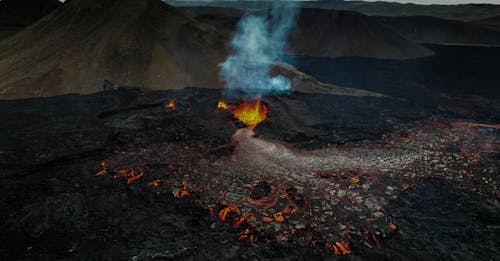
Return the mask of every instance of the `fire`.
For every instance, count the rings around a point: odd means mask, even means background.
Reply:
[[[99,170],[96,174],[96,176],[102,176],[107,174],[107,168],[106,163],[107,162],[103,161],[100,163],[101,169],[102,170]]]
[[[255,100],[253,101],[245,101],[235,106],[228,104],[223,101],[219,101],[217,107],[231,111],[233,113],[234,117],[246,125],[250,127],[255,127],[267,118],[268,106],[264,104],[259,100]]]
[[[225,102],[223,101],[219,101],[217,105],[217,108],[227,109],[225,110],[229,109],[229,105]]]
[[[186,181],[182,181],[182,186],[183,186],[182,190],[180,190],[173,192],[173,197],[176,198],[181,198],[179,199],[186,197],[188,194],[189,196],[188,182]]]
[[[219,217],[222,221],[226,221],[226,219],[229,213],[232,212],[236,213],[239,216],[241,216],[241,213],[239,209],[236,205],[233,204],[229,204],[227,207],[219,211]]]
[[[240,240],[249,239],[247,240],[251,243],[253,243],[257,242],[257,237],[255,235],[251,234],[250,229],[245,229],[245,230],[239,233],[238,234],[238,240]]]
[[[129,184],[137,180],[143,176],[144,174],[145,173],[141,170],[140,169],[137,171],[131,168],[127,167],[117,170],[117,174],[116,174],[112,177],[115,179],[121,178],[122,177],[127,178],[127,184]]]
[[[175,109],[176,105],[176,100],[175,98],[169,101],[165,104],[165,107],[173,109]]]
[[[347,242],[336,242],[334,243],[327,243],[325,244],[326,248],[331,250],[333,251],[335,255],[342,255],[351,254],[351,251],[349,247],[349,243]]]
[[[244,102],[234,109],[233,114],[235,117],[246,125],[250,127],[254,127],[267,118],[268,107],[259,100],[253,101]]]

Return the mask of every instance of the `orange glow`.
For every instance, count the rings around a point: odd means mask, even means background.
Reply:
[[[336,246],[330,243],[325,243],[326,248],[331,250],[333,251],[335,255],[339,256],[342,255],[339,250]]]
[[[234,219],[232,223],[232,226],[235,228],[239,227],[245,220],[245,218],[243,217],[238,217]]]
[[[241,214],[241,213],[237,206],[233,204],[229,204],[227,207],[219,211],[219,218],[223,221],[225,221],[227,217],[227,215],[231,212],[235,212],[239,217]]]
[[[127,180],[127,184],[129,184],[137,180],[143,176],[143,174],[144,174],[142,170],[140,170],[136,172],[134,169],[130,168],[123,168],[119,170],[118,170],[116,175],[113,176],[114,179],[119,179],[117,178],[123,177],[128,178]]]
[[[148,185],[149,186],[158,187],[160,183],[160,180],[153,180],[155,181],[151,181],[147,183]]]
[[[341,250],[342,254],[350,254],[351,252],[349,248],[349,243],[345,242],[336,242],[336,246]]]
[[[176,99],[173,99],[171,100],[165,104],[165,108],[166,107],[170,108],[175,109],[176,105]]]
[[[283,222],[285,220],[282,212],[278,212],[274,214],[273,213],[273,217],[275,221],[279,222]]]
[[[250,127],[254,127],[267,118],[268,107],[266,105],[262,104],[260,100],[252,101],[244,102],[240,104],[234,109],[233,114],[236,118],[246,125]]]
[[[250,234],[250,230],[249,229],[245,229],[245,230],[239,233],[238,236],[238,240],[242,240],[246,238]]]
[[[101,170],[97,172],[95,176],[102,176],[107,174],[107,168],[105,160],[104,162],[103,160],[100,164],[101,168],[102,168]]]
[[[390,223],[390,228],[394,231],[396,231],[398,227],[396,227],[398,226],[392,223]]]
[[[184,181],[182,182],[183,188],[184,189],[173,192],[174,199],[175,198],[183,198],[189,195],[188,185],[187,181]]]
[[[237,105],[228,104],[223,101],[219,101],[217,107],[228,110],[232,112],[234,117],[246,125],[250,127],[255,127],[267,118],[268,106],[264,104],[259,100],[255,100],[253,101],[245,101]]]
[[[251,234],[250,229],[247,228],[239,233],[238,234],[238,240],[240,240],[249,239],[247,240],[251,243],[255,243],[257,241],[257,237],[255,235]]]
[[[229,105],[225,102],[223,101],[219,101],[217,107],[218,108],[227,109],[225,110],[229,109]]]

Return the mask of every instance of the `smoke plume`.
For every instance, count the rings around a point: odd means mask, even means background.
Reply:
[[[289,91],[291,87],[291,83],[289,79],[282,75],[270,76],[270,71],[273,65],[283,54],[286,47],[288,35],[295,22],[299,8],[296,6],[290,6],[290,1],[286,6],[281,2],[277,1],[273,4],[273,8],[268,13],[261,15],[252,14],[242,17],[238,23],[236,32],[231,42],[231,46],[234,52],[219,66],[221,67],[220,76],[226,81],[226,90],[230,91],[237,90],[253,94]]]

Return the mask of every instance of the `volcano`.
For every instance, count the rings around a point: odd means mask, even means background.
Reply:
[[[71,1],[15,36],[1,43],[0,60],[0,76],[3,80],[0,87],[0,94],[4,97],[19,97],[42,96],[73,92],[84,93],[94,92],[101,89],[104,79],[127,85],[146,86],[154,89],[177,88],[188,86],[199,86],[214,88],[221,85],[217,77],[217,64],[225,58],[224,39],[213,27],[196,22],[174,8],[157,0],[137,1],[97,0],[76,0]],[[124,22],[122,17],[128,17]]]
[[[70,0],[16,34],[0,41],[0,208],[0,260],[410,260],[496,260],[500,253],[498,232],[500,211],[500,93],[497,86],[500,81],[500,46],[419,44],[402,36],[376,18],[348,11],[302,9],[299,17],[290,6],[253,1],[242,3],[256,8],[177,8],[158,0]]]
[[[110,82],[121,85],[141,86],[153,89],[176,89],[192,86],[208,88],[222,88],[225,84],[218,78],[219,66],[229,52],[226,43],[230,38],[229,33],[190,18],[177,9],[158,0],[137,1],[129,0],[125,1],[111,0],[100,1],[94,0],[73,0],[16,35],[0,43],[0,75],[3,80],[0,84],[0,97],[10,99],[74,93],[90,93],[99,91]],[[323,83],[285,63],[276,63],[272,72],[285,75],[293,81],[293,90],[339,93],[357,95],[379,95],[367,91],[345,88]],[[122,17],[128,17],[127,22],[123,21]]]

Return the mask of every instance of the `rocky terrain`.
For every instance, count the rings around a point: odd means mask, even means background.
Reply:
[[[268,118],[252,132],[232,117],[228,111],[216,107],[218,101],[238,102],[238,97],[227,97],[218,90],[188,88],[175,91],[153,91],[120,87],[115,90],[88,95],[75,95],[0,102],[0,117],[3,122],[0,158],[2,179],[0,253],[3,259],[182,259],[207,260],[266,259],[295,260],[307,257],[319,260],[354,258],[365,260],[462,259],[490,260],[498,254],[498,239],[495,235],[498,212],[498,125],[476,122],[476,118],[418,106],[396,98],[296,93],[263,97],[263,102],[269,106]]]
[[[500,192],[499,188],[500,78],[498,34],[493,27],[497,8],[491,5],[430,6],[334,1],[305,2],[298,19],[286,55],[275,55],[269,60],[270,76],[281,75],[291,80],[290,91],[254,94],[223,88],[225,84],[219,77],[219,65],[231,53],[230,43],[236,23],[247,12],[267,15],[269,2],[211,2],[201,8],[196,1],[175,3],[185,7],[175,7],[158,0],[70,0],[61,6],[53,1],[1,0],[0,17],[19,20],[21,31],[0,40],[0,217],[0,260],[459,260],[496,260],[500,253]],[[388,9],[395,14],[412,14],[407,17],[387,17]],[[7,16],[6,10],[22,10]],[[335,10],[331,7],[356,10]]]

